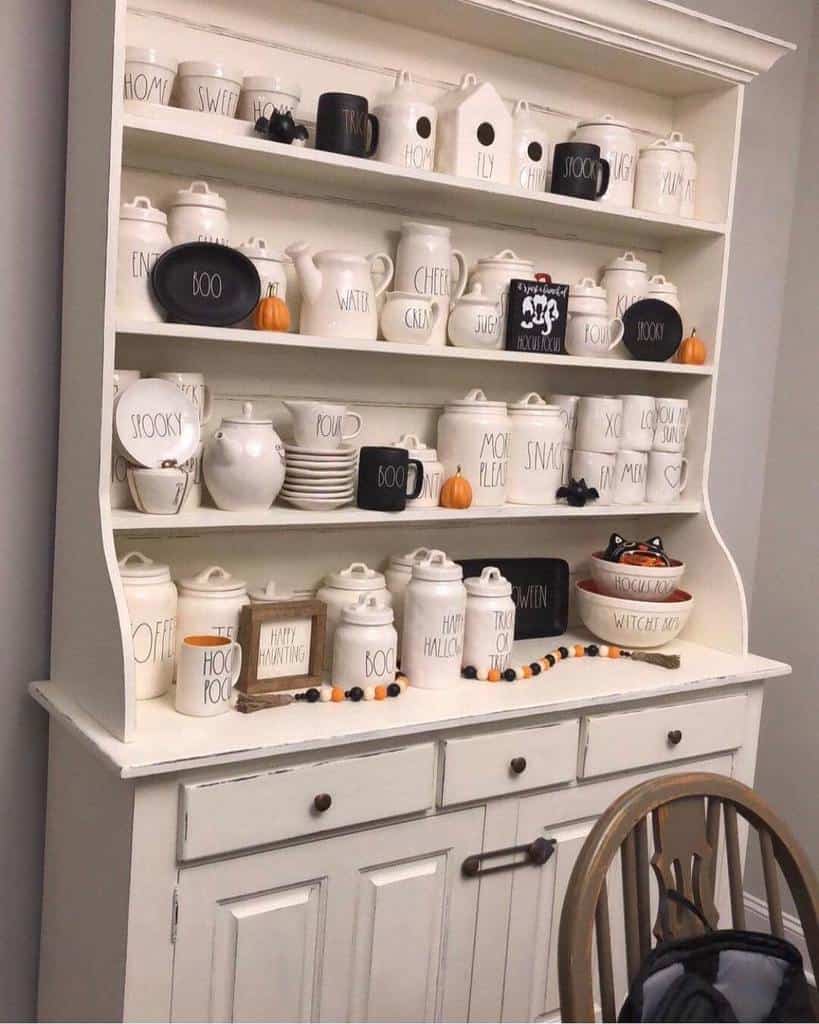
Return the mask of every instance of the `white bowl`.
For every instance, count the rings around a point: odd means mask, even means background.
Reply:
[[[590,562],[591,576],[603,594],[640,602],[664,602],[678,589],[685,571],[685,563],[673,560],[670,566],[651,567],[612,562],[605,559],[601,551],[592,555]]]
[[[243,77],[242,90],[237,117],[255,124],[259,117],[264,116],[269,118],[274,111],[294,113],[301,98],[301,87],[276,75],[253,75]]]
[[[146,468],[130,466],[127,471],[127,478],[130,491],[136,507],[140,512],[151,514],[173,515],[179,512],[183,504],[191,482],[191,474],[178,467]]]
[[[231,118],[235,116],[241,89],[241,74],[218,62],[202,61],[183,61],[178,68],[178,95],[179,105],[185,109]]]
[[[127,46],[126,51],[123,90],[124,100],[163,106],[167,106],[170,101],[178,65],[176,60],[165,56],[151,48]]]
[[[676,638],[684,628],[690,616],[694,603],[693,596],[679,589],[665,601],[654,602],[630,600],[608,596],[599,592],[597,583],[590,579],[579,581],[574,586],[580,618],[589,631],[607,643],[625,647],[647,648],[660,646]]]

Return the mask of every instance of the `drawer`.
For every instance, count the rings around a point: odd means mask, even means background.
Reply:
[[[584,752],[581,756],[580,777],[587,778],[739,748],[743,740],[747,700],[743,694],[723,698],[601,715],[593,715],[584,719]]]
[[[456,804],[553,785],[574,780],[577,764],[579,721],[571,720],[552,725],[519,729],[445,741],[444,746],[445,757],[442,805]],[[522,757],[526,764],[519,773],[514,770],[512,761]]]
[[[257,774],[181,786],[179,858],[183,860],[206,857],[255,846],[274,843],[285,839],[423,811],[433,806],[436,751],[431,743],[405,749],[262,772]],[[317,795],[329,795],[331,803],[325,810],[317,808]]]

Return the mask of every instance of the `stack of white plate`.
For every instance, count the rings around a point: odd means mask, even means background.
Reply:
[[[292,505],[305,510],[324,510],[337,508],[351,503],[355,495],[358,449],[349,445],[332,450],[299,447],[291,443],[285,443],[286,459],[286,470],[285,481],[278,498]]]

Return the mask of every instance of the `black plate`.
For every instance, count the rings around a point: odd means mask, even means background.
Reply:
[[[157,299],[172,321],[209,326],[225,327],[238,323],[250,315],[260,300],[261,286],[258,271],[250,259],[242,253],[228,246],[205,242],[190,242],[173,247],[160,256],[152,270],[152,285]]]
[[[569,566],[565,560],[553,558],[490,558],[486,559],[458,559],[459,564],[463,567],[464,577],[479,576],[484,567],[495,565],[512,584],[512,597],[516,606],[515,639],[519,640],[555,636],[565,633],[568,625],[569,593]]]
[[[624,327],[623,344],[634,358],[649,361],[666,361],[674,355],[682,340],[683,326],[680,316],[674,307],[665,302],[655,299],[643,299],[631,305],[622,316]]]

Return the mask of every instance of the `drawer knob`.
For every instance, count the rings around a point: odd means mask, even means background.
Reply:
[[[315,810],[320,813],[326,812],[330,807],[332,803],[332,797],[327,793],[322,793],[315,796],[313,803]]]
[[[517,756],[511,759],[510,763],[510,767],[513,773],[519,775],[525,771],[527,766],[526,758]]]
[[[682,738],[682,731],[678,729],[668,731],[667,738],[670,745],[675,746],[681,742]]]

